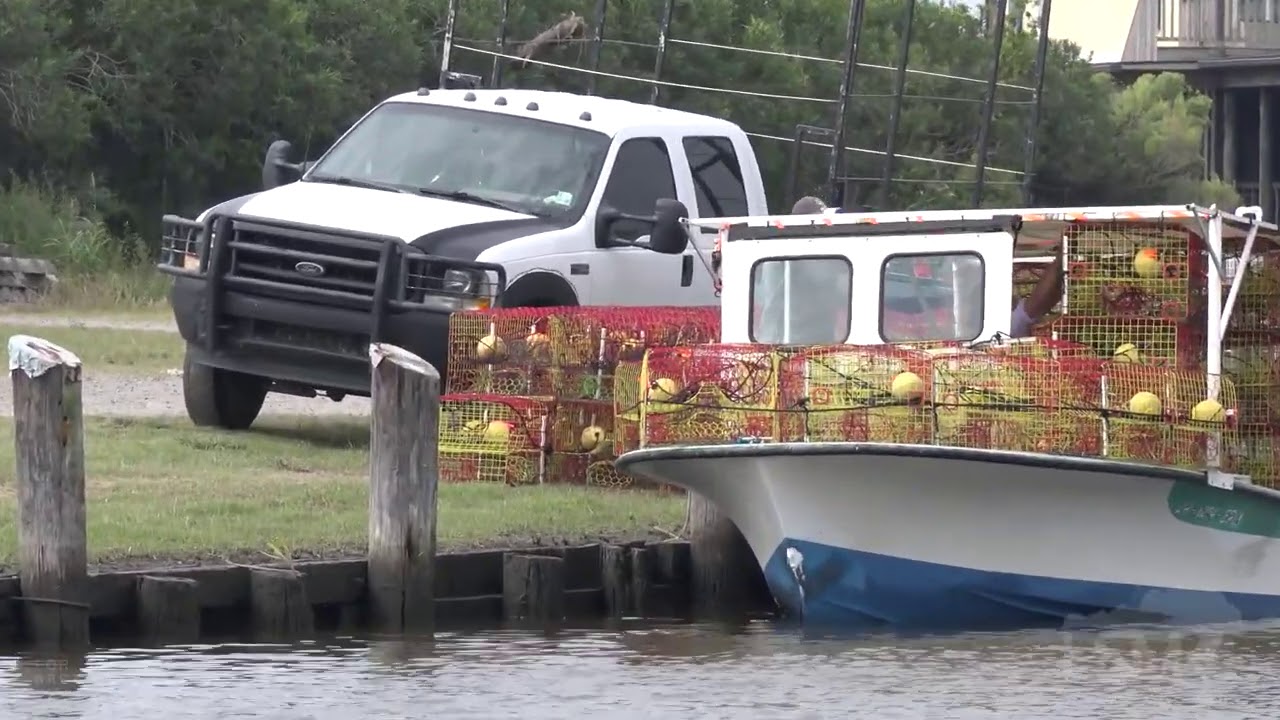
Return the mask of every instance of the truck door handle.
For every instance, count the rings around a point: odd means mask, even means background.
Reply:
[[[691,286],[693,275],[693,259],[691,255],[682,255],[681,283],[681,287],[687,287]]]

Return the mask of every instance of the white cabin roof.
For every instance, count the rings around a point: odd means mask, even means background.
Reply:
[[[726,120],[674,109],[610,98],[581,95],[573,93],[519,89],[456,89],[432,89],[424,95],[413,92],[399,94],[382,101],[441,105],[481,109],[485,111],[532,118],[600,132],[612,137],[629,128],[660,128],[679,127],[693,134],[711,132],[721,134],[742,132],[739,126]],[[506,99],[506,105],[495,104],[499,97]],[[537,102],[537,110],[527,109],[531,102]],[[583,119],[583,112],[589,113],[589,119]],[[469,94],[474,100],[466,99]]]
[[[689,220],[690,225],[726,230],[734,226],[788,228],[810,225],[833,227],[848,225],[891,223],[943,223],[970,220],[985,220],[1003,216],[1020,216],[1022,220],[1018,246],[1022,248],[1046,247],[1058,244],[1068,226],[1077,223],[1115,222],[1156,223],[1180,227],[1203,234],[1205,230],[1202,223],[1216,212],[1223,218],[1223,240],[1245,240],[1252,224],[1250,219],[1227,212],[1189,205],[1172,205],[1042,208],[979,209],[856,213],[826,213],[810,215],[779,215]],[[1273,223],[1258,222],[1258,238],[1280,246],[1280,227]]]

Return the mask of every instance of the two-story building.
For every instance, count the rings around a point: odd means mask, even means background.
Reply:
[[[1275,221],[1280,205],[1280,142],[1277,138],[1280,118],[1280,0],[1058,0],[1052,4],[1049,36],[1076,43],[1098,68],[1124,81],[1148,73],[1172,71],[1184,74],[1193,85],[1213,98],[1213,113],[1210,131],[1206,134],[1206,173],[1214,173],[1238,187],[1245,204],[1261,204],[1266,219]]]

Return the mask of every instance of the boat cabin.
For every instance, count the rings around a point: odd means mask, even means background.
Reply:
[[[1245,275],[1234,268],[1277,250],[1277,226],[1257,220],[1259,208],[1238,208],[1235,214],[1189,205],[1085,208],[957,210],[910,213],[835,213],[687,221],[692,232],[717,229],[722,307],[722,342],[808,345],[955,342],[968,343],[1009,337],[1014,302],[1014,271],[1021,266],[1052,263],[1061,247],[1068,258],[1061,310],[1091,325],[1125,318],[1146,328],[1154,317],[1174,324],[1203,312],[1202,332],[1192,349],[1213,367],[1219,354],[1220,341]],[[1135,253],[1157,253],[1151,276],[1135,262]],[[1197,296],[1217,295],[1224,299],[1199,309]]]
[[[809,345],[898,343],[932,341],[972,341],[1010,332],[1013,249],[1017,218],[998,216],[987,219],[940,224],[900,222],[869,223],[856,221],[857,216],[827,215],[816,221],[796,216],[796,225],[734,225],[725,230],[721,261],[723,342]]]

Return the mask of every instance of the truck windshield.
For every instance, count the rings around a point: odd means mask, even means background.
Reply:
[[[494,112],[396,101],[379,106],[342,138],[308,173],[304,180],[316,182],[337,182],[440,196],[545,217],[580,216],[594,188],[611,140],[605,133]]]

